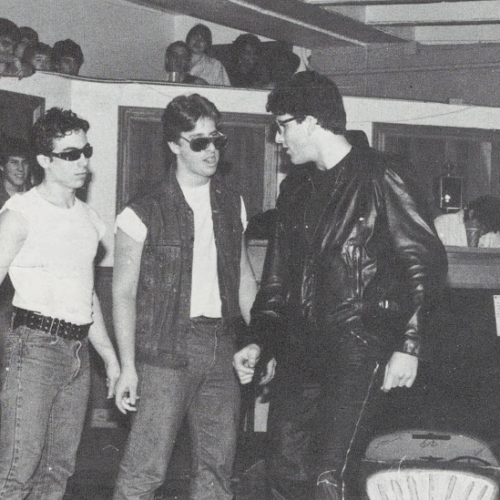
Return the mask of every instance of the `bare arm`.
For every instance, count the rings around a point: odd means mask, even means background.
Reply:
[[[18,212],[9,210],[5,210],[0,216],[0,239],[1,243],[0,248],[0,283],[2,283],[12,262],[21,249],[26,239],[28,232],[28,223],[24,217]]]
[[[116,387],[115,396],[116,405],[121,412],[134,411],[137,398],[137,389],[138,379],[135,364],[135,338],[136,316],[136,300],[143,244],[134,240],[119,228],[115,240],[115,253],[112,292],[113,290],[113,318],[115,331],[120,357],[122,371]]]
[[[105,367],[107,378],[108,393],[107,395],[108,399],[112,397],[114,393],[116,383],[120,374],[120,366],[112,343],[108,335],[98,297],[94,290],[93,297],[93,323],[90,328],[89,335],[89,339],[95,349],[103,360]]]

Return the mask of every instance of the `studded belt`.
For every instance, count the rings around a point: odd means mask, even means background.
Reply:
[[[14,329],[20,326],[25,326],[34,329],[69,340],[82,340],[87,337],[91,324],[78,325],[64,320],[41,315],[35,312],[20,308],[14,307],[13,326]]]

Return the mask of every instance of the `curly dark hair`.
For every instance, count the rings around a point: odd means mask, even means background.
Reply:
[[[326,77],[314,71],[304,71],[295,74],[291,78],[281,82],[269,93],[266,110],[278,116],[288,114],[293,115],[299,123],[304,120],[306,116],[313,116],[318,120],[318,124],[325,129],[342,136],[346,130],[346,115],[341,94],[333,81]]]
[[[42,154],[49,157],[52,152],[54,147],[54,139],[61,138],[74,132],[81,130],[87,132],[90,126],[89,122],[79,117],[70,110],[64,110],[60,108],[53,107],[37,120],[33,126],[31,132],[31,138],[34,155]]]
[[[162,117],[164,136],[165,142],[175,142],[179,140],[181,132],[187,132],[193,130],[200,118],[211,118],[217,125],[221,117],[220,113],[214,104],[204,97],[198,94],[192,94],[190,95],[181,95],[174,98],[167,106]]]

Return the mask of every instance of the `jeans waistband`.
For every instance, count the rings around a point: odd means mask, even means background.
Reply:
[[[68,340],[76,340],[81,341],[87,337],[91,324],[79,325],[60,319],[44,316],[38,313],[20,308],[14,306],[13,321],[13,328],[15,329],[20,326],[26,326],[33,329],[39,330],[51,335],[55,335]]]

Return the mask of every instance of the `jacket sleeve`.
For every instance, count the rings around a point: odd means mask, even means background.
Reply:
[[[446,283],[447,269],[447,259],[444,247],[436,233],[425,197],[410,176],[404,176],[404,170],[386,168],[382,185],[382,192],[387,220],[389,238],[400,268],[405,273],[404,280],[407,288],[405,294],[409,304],[408,319],[404,327],[404,331],[396,348],[397,351],[419,356],[422,342],[423,325],[431,307],[435,305]]]
[[[262,364],[277,355],[285,340],[285,315],[288,286],[288,247],[285,241],[286,237],[283,224],[280,198],[277,202],[277,218],[268,240],[268,246],[265,259],[260,287],[251,311],[251,322],[247,332],[247,343],[255,343],[259,345],[262,351],[260,360]]]

